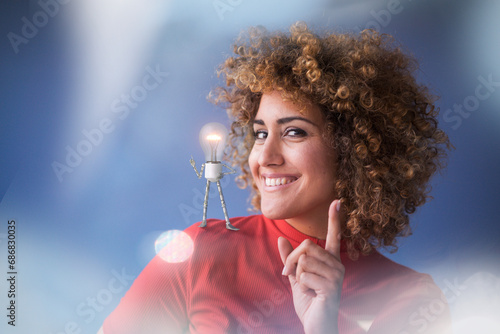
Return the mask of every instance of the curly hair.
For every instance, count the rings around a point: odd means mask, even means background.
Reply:
[[[321,36],[310,31],[305,23],[298,22],[290,27],[290,33],[268,31],[261,27],[255,27],[241,34],[234,46],[235,56],[230,57],[220,66],[219,74],[225,78],[226,86],[217,88],[210,93],[213,102],[224,105],[233,121],[231,126],[230,145],[232,164],[241,168],[242,173],[237,177],[240,187],[252,186],[251,202],[256,210],[260,210],[260,195],[249,170],[248,157],[254,142],[252,126],[262,95],[274,91],[280,91],[283,98],[303,107],[312,102],[319,106],[325,118],[325,140],[336,152],[338,158],[336,190],[346,213],[346,222],[342,229],[342,238],[346,241],[349,254],[354,259],[361,253],[368,254],[373,248],[386,247],[394,253],[397,249],[397,237],[411,234],[408,216],[429,199],[429,179],[436,171],[444,167],[447,149],[453,148],[447,136],[437,125],[438,110],[434,104],[436,97],[430,94],[426,87],[417,83],[413,74],[418,68],[417,62],[410,56],[405,54],[391,36],[367,30],[357,34],[339,34],[325,33]]]

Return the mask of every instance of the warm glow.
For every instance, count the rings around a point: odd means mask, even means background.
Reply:
[[[218,135],[216,134],[212,134],[207,136],[207,140],[214,141],[220,141],[221,139],[222,138]]]

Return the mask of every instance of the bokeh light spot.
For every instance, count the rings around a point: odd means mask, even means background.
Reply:
[[[170,230],[165,232],[164,232],[156,239],[155,244],[155,248],[156,254],[160,256],[164,261],[171,263],[177,263],[182,262],[188,259],[191,255],[194,249],[194,245],[192,240],[189,235],[182,231],[178,230]]]

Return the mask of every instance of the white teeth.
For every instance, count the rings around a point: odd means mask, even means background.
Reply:
[[[294,179],[286,178],[282,177],[284,178],[265,178],[265,182],[266,186],[278,186],[287,184],[292,182],[296,180]]]

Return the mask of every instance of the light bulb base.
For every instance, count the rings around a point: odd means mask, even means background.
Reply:
[[[222,166],[221,162],[206,162],[205,165],[205,178],[211,182],[215,182],[219,181],[222,177]]]

